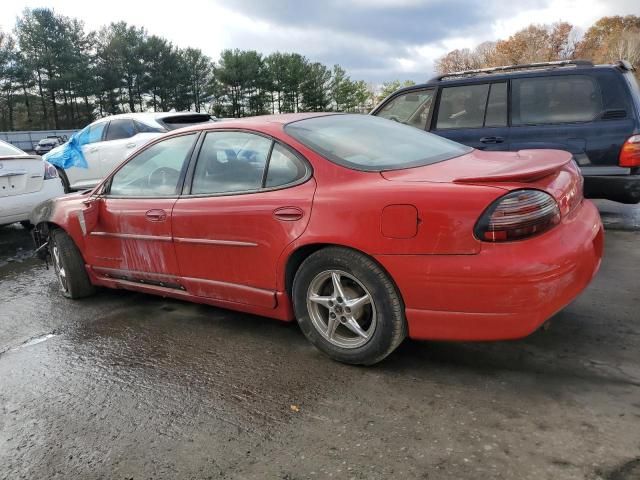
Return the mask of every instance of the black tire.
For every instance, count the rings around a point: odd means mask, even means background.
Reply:
[[[30,221],[26,220],[24,221],[20,221],[21,226],[26,230],[31,231],[33,227],[33,226]]]
[[[383,269],[371,258],[354,250],[338,247],[327,247],[312,254],[304,261],[295,275],[292,292],[295,313],[302,332],[313,345],[333,359],[347,364],[371,365],[381,361],[397,348],[406,336],[407,329],[402,299],[394,283]],[[371,299],[371,304],[368,308],[372,309],[376,318],[375,327],[370,331],[365,343],[360,346],[346,348],[333,343],[321,333],[318,323],[312,320],[309,305],[313,309],[314,305],[308,301],[308,296],[317,280],[331,271],[343,272],[357,281],[364,291]],[[326,309],[328,314],[336,311]],[[341,328],[339,324],[334,330]]]
[[[61,180],[63,187],[65,193],[69,193],[72,192],[68,178],[64,169],[57,167],[56,168],[56,169]]]
[[[89,296],[95,293],[95,288],[91,283],[85,268],[85,264],[81,254],[71,237],[67,233],[60,229],[54,229],[49,236],[49,249],[54,267],[55,272],[60,284],[62,293],[66,298],[77,299]]]

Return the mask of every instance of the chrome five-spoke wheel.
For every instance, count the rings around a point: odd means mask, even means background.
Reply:
[[[347,348],[357,348],[365,344],[371,337],[376,328],[377,318],[375,304],[371,295],[364,285],[351,274],[338,270],[327,270],[317,275],[309,285],[307,296],[307,307],[312,323],[325,339],[338,347]]]
[[[361,252],[337,246],[320,248],[304,260],[296,272],[292,287],[292,296],[296,317],[302,331],[312,344],[332,358],[345,363],[370,365],[383,359],[397,347],[406,336],[406,324],[402,300],[394,283],[387,273],[375,260]]]

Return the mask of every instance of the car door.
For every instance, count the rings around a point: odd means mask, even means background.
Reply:
[[[137,130],[132,119],[127,118],[111,119],[107,128],[101,148],[102,148],[101,162],[102,176],[105,177],[127,157],[140,143],[136,140]]]
[[[510,149],[514,151],[525,149],[549,148],[565,150],[572,153],[579,165],[589,167],[591,162],[586,153],[587,141],[607,136],[607,126],[601,122],[596,122],[603,110],[602,95],[597,81],[592,76],[581,74],[558,75],[515,78],[511,80],[512,97],[511,114]],[[612,143],[605,141],[606,149]]]
[[[171,211],[181,190],[186,173],[188,162],[197,134],[188,133],[157,141],[138,153],[114,173],[105,186],[105,192],[96,198],[98,213],[97,221],[87,236],[87,261],[98,273],[133,281],[144,281],[179,287],[176,281],[179,271],[172,242]]]
[[[78,136],[78,142],[87,165],[86,168],[79,166],[75,166],[65,169],[65,173],[69,181],[71,188],[76,189],[88,188],[96,185],[103,178],[101,166],[101,150],[104,131],[107,121],[99,121],[90,125],[80,132]]]
[[[483,150],[508,150],[509,145],[508,141],[509,131],[507,123],[507,100],[508,94],[507,81],[502,82],[446,86],[440,89],[438,96],[438,106],[433,119],[431,132],[436,134],[475,148]]]
[[[200,148],[190,188],[175,204],[172,215],[174,242],[183,284],[194,295],[232,302],[270,308],[275,308],[276,272],[277,262],[285,247],[302,234],[309,220],[315,185],[309,164],[289,148],[267,137],[253,133],[236,131],[213,131],[206,134]]]

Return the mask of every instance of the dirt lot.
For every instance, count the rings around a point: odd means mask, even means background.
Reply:
[[[521,341],[478,344],[408,342],[376,368],[342,366],[325,358],[308,344],[296,326],[223,310],[122,291],[103,291],[91,299],[75,302],[60,297],[54,275],[32,259],[29,235],[17,225],[0,229],[0,479],[74,478],[85,479],[211,478],[300,479],[312,478],[529,479],[640,479],[640,209],[599,202],[603,217],[612,229],[607,231],[605,261],[594,283],[579,299],[555,317],[550,328]]]

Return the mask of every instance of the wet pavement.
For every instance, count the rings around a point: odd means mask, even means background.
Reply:
[[[627,480],[640,478],[640,233],[635,225],[638,210],[599,205],[608,224],[605,258],[601,271],[587,291],[554,318],[550,328],[521,341],[473,344],[406,342],[382,364],[372,368],[348,367],[328,360],[309,345],[295,325],[219,309],[128,292],[103,290],[88,300],[70,301],[60,297],[53,272],[31,258],[29,234],[18,226],[0,228],[0,479],[150,479],[252,478],[303,479],[309,478],[528,479],[594,479]]]

